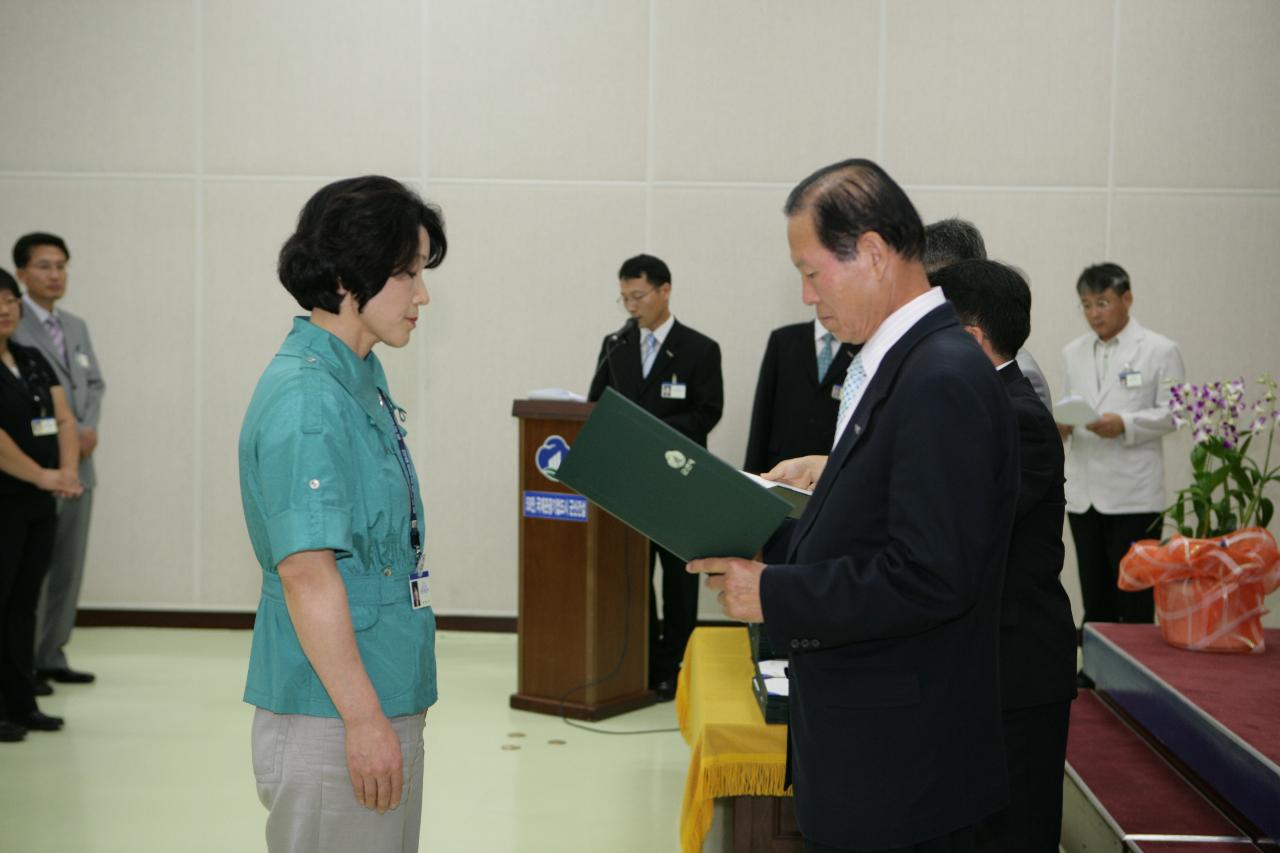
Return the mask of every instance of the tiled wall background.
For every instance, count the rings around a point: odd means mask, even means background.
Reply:
[[[427,530],[441,613],[513,615],[516,597],[516,434],[509,403],[535,386],[586,387],[601,335],[619,325],[614,272],[623,257],[647,249],[672,264],[676,314],[722,343],[728,404],[711,446],[729,460],[741,460],[757,366],[770,328],[809,317],[788,260],[780,206],[790,185],[818,166],[849,155],[874,156],[904,184],[927,220],[958,213],[980,224],[993,255],[1026,269],[1036,292],[1032,349],[1060,388],[1059,348],[1083,330],[1072,286],[1085,264],[1113,258],[1132,272],[1139,320],[1180,342],[1194,380],[1280,370],[1274,278],[1280,260],[1280,6],[1270,0],[969,0],[604,0],[370,0],[357,4],[332,0],[0,0],[0,244],[34,228],[65,234],[74,252],[68,308],[88,318],[108,381],[85,604],[90,606],[251,610],[259,578],[242,526],[234,458],[239,422],[256,377],[285,334],[294,306],[273,277],[275,254],[306,196],[331,178],[380,171],[412,182],[447,212],[450,258],[429,280],[433,302],[410,348],[379,351],[409,411],[412,444],[429,496]],[[1186,437],[1166,441],[1171,483],[1185,475]],[[1070,556],[1064,579],[1079,600]]]

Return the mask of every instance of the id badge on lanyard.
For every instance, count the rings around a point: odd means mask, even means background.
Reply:
[[[431,598],[429,586],[429,573],[425,566],[425,556],[420,537],[419,522],[415,493],[415,484],[409,454],[395,417],[394,408],[380,390],[379,394],[392,422],[393,432],[396,437],[399,457],[409,496],[410,512],[410,525],[409,538],[416,560],[414,569],[409,578],[409,591],[412,608],[416,610],[431,607]]]

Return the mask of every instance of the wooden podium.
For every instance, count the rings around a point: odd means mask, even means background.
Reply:
[[[557,401],[515,400],[512,414],[519,419],[519,496],[518,689],[509,699],[512,708],[596,721],[651,704],[657,699],[647,688],[649,571],[647,539],[550,477],[561,449],[572,445],[594,404]]]

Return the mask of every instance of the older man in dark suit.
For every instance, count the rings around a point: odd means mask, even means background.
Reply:
[[[1075,629],[1069,601],[1060,579],[1064,556],[1064,453],[1053,418],[1014,359],[1030,332],[1031,291],[1017,271],[993,261],[971,259],[930,274],[930,282],[941,288],[967,330],[973,335],[998,372],[1013,403],[1019,426],[1020,487],[1007,563],[1001,608],[1000,652],[1004,735],[1011,794],[1010,808],[982,827],[982,850],[1015,853],[1057,853],[1062,815],[1062,788],[1070,704],[1075,695]]]
[[[613,388],[694,441],[706,447],[708,435],[721,418],[724,397],[720,349],[714,340],[678,322],[670,312],[671,276],[668,266],[659,258],[642,254],[625,261],[619,271],[619,302],[631,317],[621,331],[604,338],[588,398],[597,401],[607,386]],[[685,563],[666,549],[653,544],[650,549],[650,572],[659,556],[663,567],[662,591],[663,617],[660,625],[657,619],[656,597],[651,583],[649,614],[649,682],[662,701],[674,698],[677,673],[697,617],[698,580],[685,572]]]
[[[924,225],[902,189],[873,162],[854,159],[823,168],[799,184],[787,199],[788,239],[806,303],[831,308],[842,341],[865,344],[851,363],[843,387],[835,445],[803,515],[769,564],[728,557],[691,562],[689,570],[707,572],[729,617],[761,622],[773,648],[789,650],[791,687],[789,763],[799,823],[809,851],[955,851],[975,849],[978,824],[1007,805],[1008,794],[1001,732],[998,639],[1001,581],[1018,488],[1016,424],[1008,396],[981,350],[961,326],[940,292],[930,289],[922,263]],[[819,472],[775,470],[774,477],[801,481]]]
[[[14,340],[24,345],[38,348],[55,370],[77,422],[80,454],[79,477],[84,488],[81,496],[60,502],[54,548],[38,608],[35,659],[39,679],[36,690],[41,694],[52,692],[48,680],[64,683],[90,683],[95,675],[70,668],[64,648],[74,627],[81,583],[83,578],[93,496],[96,483],[94,456],[98,443],[98,425],[105,385],[85,320],[55,305],[66,294],[70,254],[64,241],[56,235],[38,232],[25,235],[14,244],[13,255],[17,277],[26,289],[23,316]]]

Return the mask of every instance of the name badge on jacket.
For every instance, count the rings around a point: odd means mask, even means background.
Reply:
[[[58,434],[58,427],[56,419],[52,417],[36,418],[31,420],[32,430],[33,437],[42,437],[54,435]]]
[[[1131,370],[1127,368],[1119,374],[1120,381],[1123,387],[1127,389],[1134,389],[1142,387],[1142,375],[1140,372]]]
[[[673,376],[672,381],[662,383],[661,388],[661,397],[667,399],[673,399],[682,400],[687,398],[687,385],[677,381],[677,377]]]

